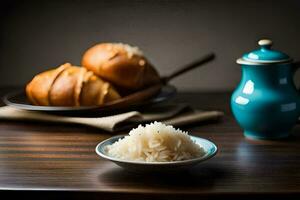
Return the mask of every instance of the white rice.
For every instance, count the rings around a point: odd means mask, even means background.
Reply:
[[[113,157],[125,160],[136,161],[156,162],[160,162],[177,161],[190,159],[203,156],[205,153],[204,149],[202,148],[191,139],[187,132],[184,132],[171,126],[168,126],[162,123],[158,122],[154,122],[145,126],[140,125],[136,128],[130,131],[128,136],[126,136],[111,145],[108,145],[106,150],[108,154]]]
[[[142,56],[143,56],[143,52],[136,46],[132,46],[128,44],[120,43],[113,43],[118,46],[119,46],[119,47],[124,49],[127,53],[127,54],[130,59],[133,55]]]

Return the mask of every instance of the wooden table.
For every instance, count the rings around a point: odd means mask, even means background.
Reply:
[[[113,135],[103,131],[77,125],[72,126],[68,125],[39,123],[0,121],[0,184],[1,194],[6,193],[13,196],[18,195],[36,197],[47,199],[60,197],[64,199],[68,197],[90,199],[151,199],[155,198],[166,199],[223,199],[227,197],[238,199],[252,199],[257,196],[281,198],[299,198],[300,190],[300,126],[294,128],[293,135],[289,139],[278,141],[252,141],[244,138],[240,129],[231,115],[229,105],[230,93],[180,93],[174,101],[185,102],[202,109],[217,109],[222,110],[227,114],[221,122],[204,123],[182,128],[195,135],[212,140],[218,145],[219,151],[216,157],[185,172],[173,174],[135,174],[125,171],[113,163],[99,158],[94,151],[96,144]],[[2,93],[6,91],[2,89]]]

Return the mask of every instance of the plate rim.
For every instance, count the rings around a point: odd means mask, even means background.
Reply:
[[[215,156],[219,150],[216,144],[210,140],[196,136],[190,135],[191,139],[195,139],[193,138],[199,139],[206,142],[212,146],[214,150],[213,152],[209,154],[205,154],[204,156],[190,159],[186,160],[177,161],[159,162],[151,162],[137,161],[133,161],[125,160],[109,156],[103,153],[99,150],[101,146],[102,146],[107,142],[111,140],[118,139],[126,136],[129,134],[124,134],[120,135],[117,135],[104,140],[97,144],[95,150],[98,155],[99,156],[107,160],[109,160],[113,162],[117,162],[122,163],[140,165],[181,165],[190,164],[192,163],[199,162],[199,163],[207,160]]]
[[[14,107],[15,108],[30,111],[54,112],[62,112],[75,111],[73,112],[80,111],[85,111],[97,109],[109,110],[109,108],[104,106],[81,106],[77,107],[71,106],[42,106],[27,104],[11,102],[9,99],[17,95],[26,95],[24,91],[25,90],[15,90],[17,91],[10,92],[6,94],[2,97],[2,100],[5,105]],[[159,103],[172,97],[177,93],[177,88],[170,84],[166,84],[168,85],[164,85],[164,87],[171,88],[172,92],[171,91],[169,95],[168,93],[168,98],[161,100],[160,99],[162,98],[157,98],[160,100],[154,101],[152,102],[154,103]],[[151,103],[151,99],[152,100],[158,97],[153,97],[148,100],[141,103],[139,104],[143,105],[149,103]],[[136,105],[139,106],[138,102]]]
[[[18,95],[22,95],[26,93],[25,92],[21,90],[17,91],[11,92],[3,96],[2,101],[8,106],[12,106],[16,108],[27,110],[46,111],[63,111],[74,110],[78,110],[95,109],[100,107],[98,106],[82,106],[78,107],[66,106],[41,106],[28,104],[16,103],[9,100],[9,98],[11,98]],[[25,108],[27,107],[31,109],[29,109]],[[50,108],[52,109],[49,109]]]

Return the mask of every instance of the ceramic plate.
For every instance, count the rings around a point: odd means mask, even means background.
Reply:
[[[126,135],[118,135],[120,136],[115,136],[103,141],[97,145],[96,149],[96,153],[101,157],[105,159],[109,160],[126,169],[131,171],[140,172],[151,172],[155,171],[164,172],[176,171],[189,168],[204,161],[213,157],[217,152],[217,146],[212,142],[208,140],[199,137],[191,136],[191,139],[204,149],[205,153],[206,152],[204,156],[192,159],[180,161],[166,162],[149,162],[133,161],[129,161],[116,158],[109,156],[106,152],[105,147],[112,144],[121,138],[122,138]]]
[[[85,106],[75,107],[53,106],[37,106],[30,104],[27,98],[25,92],[21,91],[10,93],[3,97],[3,101],[5,104],[13,107],[19,109],[31,111],[38,111],[56,114],[81,116],[82,115],[105,115],[128,111],[129,110],[142,108],[143,106],[148,105],[146,106],[157,104],[168,100],[176,94],[176,88],[171,85],[164,85],[161,89],[159,93],[150,99],[142,102],[136,103],[131,105],[121,106],[117,106],[119,107],[109,105],[105,106]]]

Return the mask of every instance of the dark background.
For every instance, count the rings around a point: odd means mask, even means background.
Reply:
[[[256,43],[259,38],[271,38],[275,44],[274,48],[284,51],[293,57],[300,60],[300,1],[294,0],[275,1],[265,0],[237,1],[232,0],[218,1],[213,0],[193,1],[164,1],[160,0],[126,1],[82,1],[78,0],[48,1],[12,1],[1,2],[0,16],[0,86],[11,85],[23,85],[39,72],[66,62],[79,65],[81,56],[86,49],[97,42],[122,42],[139,46],[154,64],[162,74],[167,74],[177,67],[187,63],[210,51],[214,51],[217,55],[217,59],[203,68],[196,70],[177,79],[173,83],[181,90],[232,90],[240,80],[240,68],[234,61],[244,53],[257,47]]]

